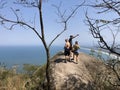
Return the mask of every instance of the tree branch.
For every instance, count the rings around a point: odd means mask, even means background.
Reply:
[[[92,23],[87,15],[87,12],[86,14],[87,21],[89,24],[88,25],[90,26],[89,30],[90,30],[94,38],[95,38],[99,39],[98,43],[101,48],[109,50],[110,52],[115,54],[120,55],[120,53],[116,51],[113,49],[114,47],[109,46],[107,42],[105,41],[103,37],[100,33],[100,27],[98,26],[96,27],[93,25],[97,23],[92,24]],[[114,39],[114,41],[115,41],[115,40]]]
[[[83,6],[84,2],[85,4],[85,0],[80,4],[81,5],[76,6],[76,8],[69,14],[67,18],[65,18],[66,11],[65,10],[62,14],[60,8],[61,4],[61,2],[59,6],[60,7],[58,7],[54,5],[53,5],[57,10],[58,13],[57,14],[61,19],[61,23],[65,24],[64,25],[64,29],[57,35],[55,37],[50,43],[48,47],[50,48],[50,47],[55,40],[64,32],[67,30],[67,25],[69,21],[71,18],[80,7]]]
[[[1,18],[0,22],[4,22],[3,23],[7,22],[12,23],[11,28],[10,26],[10,30],[16,25],[22,25],[27,27],[34,31],[41,40],[42,38],[37,31],[37,30],[30,25],[27,24],[27,23],[17,20],[19,21],[15,21],[7,19],[1,16],[0,15],[0,20]]]

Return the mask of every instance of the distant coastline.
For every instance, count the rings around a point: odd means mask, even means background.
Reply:
[[[109,51],[101,49],[101,53],[108,56],[112,59],[116,59],[120,60],[120,56],[117,55],[112,53],[109,53]],[[95,48],[95,52],[99,52],[99,49],[96,50]],[[89,50],[91,49],[89,48],[85,48]]]

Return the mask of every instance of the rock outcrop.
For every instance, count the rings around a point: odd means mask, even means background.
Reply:
[[[77,65],[73,59],[70,63],[69,60],[66,64],[64,61],[65,57],[64,58],[63,52],[61,52],[59,53],[52,58],[51,66],[52,74],[51,73],[52,77],[52,85],[54,89],[55,90],[93,90],[94,84],[94,79],[93,79],[96,74],[101,72],[103,73],[105,69],[105,66],[103,62],[89,55],[82,53],[79,54],[79,60]]]

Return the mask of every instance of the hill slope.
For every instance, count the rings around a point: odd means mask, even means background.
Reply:
[[[96,76],[96,74],[101,72],[104,73],[105,69],[105,65],[100,61],[93,57],[85,54],[84,53],[80,53],[79,55],[79,59],[78,64],[74,63],[74,61],[70,62],[64,63],[64,56],[62,52],[60,53],[59,53],[52,58],[52,64],[51,62],[52,72],[52,85],[54,86],[54,90],[93,90],[94,77]]]

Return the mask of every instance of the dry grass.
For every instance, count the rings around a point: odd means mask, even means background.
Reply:
[[[10,76],[4,79],[5,80],[0,80],[0,90],[26,90],[24,86],[25,82],[26,82],[23,75],[12,75],[14,76]]]

